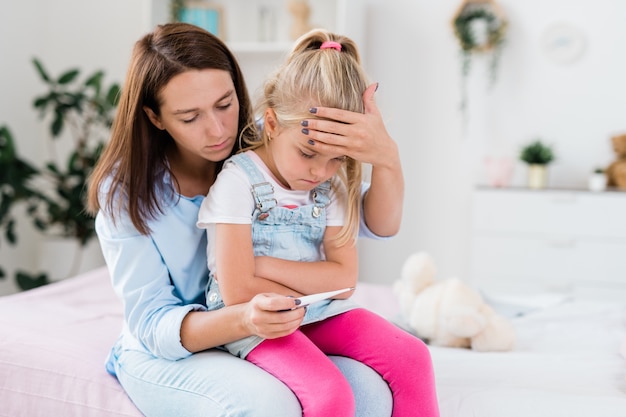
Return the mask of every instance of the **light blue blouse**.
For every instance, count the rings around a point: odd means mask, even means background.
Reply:
[[[204,293],[208,279],[205,230],[196,226],[199,208],[205,196],[190,198],[178,195],[167,205],[163,205],[163,212],[157,219],[147,222],[152,234],[147,236],[139,233],[125,212],[117,215],[115,221],[105,212],[101,210],[96,217],[96,229],[104,257],[110,273],[114,290],[123,303],[125,320],[122,332],[107,360],[107,370],[114,374],[115,351],[120,349],[144,351],[158,357],[177,361],[192,354],[181,345],[180,329],[183,318],[192,310],[206,311]],[[372,233],[362,221],[359,236],[381,239]],[[363,195],[370,186],[365,183],[362,189]]]

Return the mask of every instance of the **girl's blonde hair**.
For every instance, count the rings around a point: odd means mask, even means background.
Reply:
[[[264,114],[269,107],[274,111],[279,127],[289,127],[298,126],[302,120],[316,117],[308,111],[313,107],[329,107],[364,113],[364,105],[362,96],[369,82],[361,66],[359,53],[356,44],[349,38],[319,29],[314,29],[299,38],[284,64],[266,81],[262,97],[257,105],[256,114]],[[336,191],[347,190],[337,196],[346,202],[346,222],[337,238],[338,245],[342,245],[355,240],[360,222],[361,204],[361,187],[362,175],[360,162],[347,157],[333,181],[341,181],[345,187],[334,187]],[[254,140],[247,140],[248,150],[268,145],[269,137],[264,131],[260,137]]]

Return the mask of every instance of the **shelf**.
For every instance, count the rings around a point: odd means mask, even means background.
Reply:
[[[259,54],[285,54],[290,51],[292,44],[291,42],[254,42],[227,42],[227,44],[234,53]]]
[[[584,187],[551,187],[540,189],[534,189],[524,186],[495,187],[488,185],[477,185],[476,190],[484,191],[505,192],[509,191],[514,192],[523,191],[531,193],[569,192],[582,193],[588,193],[596,195],[618,194],[622,194],[626,195],[626,191],[620,189],[615,187],[609,187],[603,191],[592,191]]]
[[[276,53],[289,51],[294,41],[290,36],[290,30],[293,19],[285,0],[211,0],[207,3],[221,6],[221,22],[224,32],[224,39],[232,49],[244,53]],[[359,47],[362,56],[365,49],[365,7],[362,0],[308,0],[311,11],[309,22],[312,27],[319,27],[348,36],[354,40]],[[170,0],[143,0],[145,13],[146,30],[153,30],[156,25],[169,21]],[[261,13],[271,9],[270,17],[265,22],[271,33],[265,33],[261,36]],[[258,41],[266,36],[271,36],[272,41],[268,42]]]

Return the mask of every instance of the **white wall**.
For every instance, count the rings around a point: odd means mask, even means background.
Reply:
[[[370,1],[368,42],[369,70],[380,82],[379,101],[389,122],[389,129],[400,144],[403,158],[407,190],[403,230],[394,240],[387,242],[361,242],[362,253],[361,276],[367,281],[390,282],[399,276],[402,262],[414,250],[426,250],[432,253],[439,267],[440,277],[467,276],[468,267],[471,190],[478,183],[486,183],[482,162],[486,155],[506,154],[517,157],[521,145],[539,134],[554,145],[558,158],[550,169],[550,185],[556,187],[585,187],[587,175],[595,165],[607,165],[613,157],[609,141],[612,134],[626,131],[626,97],[624,93],[626,68],[626,2],[618,0],[499,0],[510,21],[508,42],[503,54],[495,88],[489,93],[485,87],[486,62],[475,62],[469,82],[469,122],[464,126],[462,115],[455,107],[460,102],[460,84],[458,52],[449,22],[461,0],[419,1],[404,0],[388,1]],[[554,65],[543,53],[540,40],[544,31],[554,22],[570,22],[582,30],[586,38],[586,51],[579,61],[567,66]],[[517,162],[513,185],[525,185],[525,166]]]
[[[400,146],[406,179],[403,228],[397,238],[382,242],[361,241],[361,275],[365,281],[390,282],[398,277],[403,260],[415,250],[427,250],[434,256],[442,276],[467,275],[471,189],[485,180],[481,160],[488,154],[508,154],[516,156],[520,145],[539,134],[555,145],[558,158],[550,172],[552,186],[583,187],[588,173],[594,165],[608,163],[612,157],[608,138],[615,132],[626,131],[626,96],[622,92],[626,68],[626,27],[620,23],[626,18],[626,2],[619,0],[499,0],[510,20],[509,40],[503,54],[496,86],[489,94],[485,88],[485,62],[475,62],[469,82],[470,98],[467,125],[458,108],[461,84],[459,55],[450,21],[461,0],[362,0],[367,3],[366,66],[372,79],[381,83],[376,97],[392,134]],[[8,123],[17,139],[21,152],[32,156],[33,162],[44,160],[41,137],[45,132],[31,108],[32,99],[41,87],[30,62],[33,56],[39,57],[54,75],[74,65],[88,71],[105,68],[109,80],[122,81],[133,42],[150,26],[146,17],[148,0],[33,0],[25,2],[3,3],[0,15],[0,92],[0,123]],[[567,67],[550,64],[540,49],[540,35],[553,22],[568,21],[581,27],[587,39],[587,50],[581,60]],[[38,236],[28,229],[19,234],[23,244],[17,251],[1,241],[0,262],[6,269],[37,264]],[[516,164],[515,185],[524,184],[524,165]],[[257,75],[252,63],[243,62],[245,72]],[[10,285],[0,281],[0,293]]]

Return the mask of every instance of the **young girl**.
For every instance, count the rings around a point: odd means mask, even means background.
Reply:
[[[247,150],[228,159],[199,211],[198,225],[207,229],[208,243],[207,252],[210,275],[206,298],[210,310],[248,301],[255,295],[268,289],[267,280],[274,284],[276,293],[288,296],[297,296],[356,286],[357,277],[357,252],[355,244],[360,218],[361,163],[340,153],[323,151],[307,137],[310,121],[318,106],[334,107],[356,112],[364,112],[362,95],[367,86],[356,46],[350,39],[320,30],[315,30],[300,37],[286,62],[266,84],[260,109],[264,118],[261,140],[249,141]],[[230,352],[259,366],[283,381],[297,396],[302,406],[304,416],[355,416],[354,399],[346,380],[326,355],[340,355],[360,361],[377,371],[389,384],[393,397],[393,416],[438,416],[438,411],[431,360],[425,344],[376,315],[347,300],[349,293],[309,306],[300,329],[286,336],[269,340],[252,336],[225,345]]]

